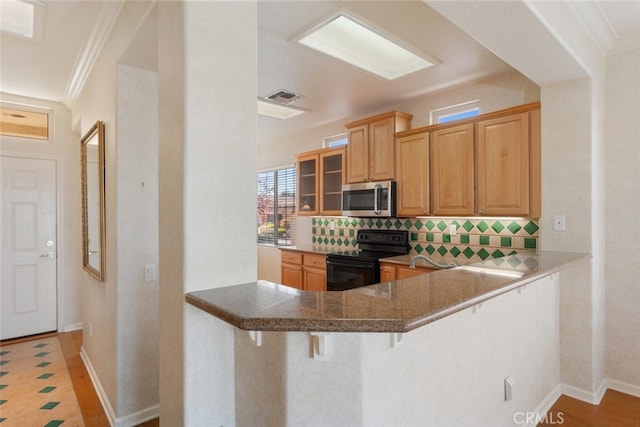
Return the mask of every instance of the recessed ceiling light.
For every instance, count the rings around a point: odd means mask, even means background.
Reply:
[[[309,110],[306,109],[284,105],[267,100],[263,98],[258,98],[257,105],[257,110],[258,114],[265,116],[281,119],[287,119],[303,113]]]
[[[36,0],[31,1],[17,0],[2,0],[0,3],[0,30],[16,36],[36,40],[40,39],[43,15],[44,11],[44,3]]]
[[[392,80],[434,65],[435,61],[430,61],[408,50],[361,23],[343,13],[324,22],[310,31],[295,39],[302,44],[338,59],[387,79]]]

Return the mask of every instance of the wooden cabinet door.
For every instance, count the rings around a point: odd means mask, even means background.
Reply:
[[[321,199],[320,210],[323,215],[342,215],[342,205],[341,194],[342,186],[345,182],[346,148],[328,150],[321,153],[319,158],[320,164],[320,191]]]
[[[399,279],[416,276],[431,272],[436,270],[427,268],[417,267],[413,269],[409,267],[405,266],[397,266],[397,278]]]
[[[364,124],[350,129],[348,133],[349,142],[347,148],[347,183],[365,182],[369,180],[369,144],[368,125]]]
[[[383,264],[381,262],[380,273],[380,281],[383,282],[387,282],[391,281],[396,280],[396,269],[395,265]]]
[[[319,158],[317,154],[311,154],[298,157],[297,162],[297,178],[298,200],[298,215],[316,215],[319,211],[318,195],[319,189],[318,180]]]
[[[398,216],[417,216],[429,214],[429,134],[425,132],[419,134],[398,138],[396,142],[396,187],[397,195],[396,199]]]
[[[431,135],[430,149],[431,159],[431,210],[433,215],[444,215],[467,216],[474,214],[474,130],[473,123],[434,131]]]
[[[285,285],[299,289],[303,289],[303,269],[301,265],[281,264],[281,283]]]
[[[477,123],[478,159],[478,213],[483,215],[529,216],[530,184],[529,126],[528,113],[522,113],[489,120],[481,121]]]
[[[395,118],[388,118],[372,122],[369,126],[369,180],[374,181],[390,180],[395,178],[395,137]]]
[[[304,268],[304,290],[309,291],[326,291],[326,270],[318,269]]]

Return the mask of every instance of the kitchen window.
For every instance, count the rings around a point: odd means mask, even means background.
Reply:
[[[479,106],[479,100],[476,100],[446,107],[431,111],[431,124],[440,124],[472,117],[478,116],[480,111]]]
[[[348,136],[346,132],[341,134],[323,138],[323,148],[331,148],[348,145]]]
[[[261,172],[257,174],[257,243],[279,246],[290,246],[295,245],[296,227],[295,207],[296,197],[296,171],[294,167],[280,169]]]

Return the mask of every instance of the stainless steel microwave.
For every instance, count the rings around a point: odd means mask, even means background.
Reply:
[[[395,181],[384,181],[380,182],[371,182],[351,184],[346,184],[342,186],[342,212],[344,216],[363,217],[392,217],[396,215],[396,193],[395,189],[396,185]]]

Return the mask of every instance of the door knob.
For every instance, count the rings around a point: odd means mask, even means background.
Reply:
[[[54,258],[54,253],[52,252],[48,252],[44,254],[41,254],[40,257],[42,258]]]

